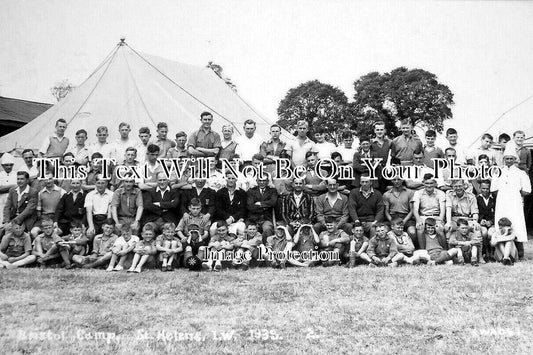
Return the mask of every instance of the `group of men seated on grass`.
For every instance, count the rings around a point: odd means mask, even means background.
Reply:
[[[168,125],[160,122],[155,140],[147,127],[139,129],[139,142],[129,137],[130,127],[125,122],[119,126],[121,138],[114,143],[107,142],[107,127],[99,127],[95,144],[86,145],[87,134],[83,129],[76,132],[76,144],[72,148],[64,134],[67,125],[63,119],[56,122],[56,133],[45,140],[39,154],[43,157],[60,159],[63,166],[89,166],[86,179],[56,179],[51,169],[40,180],[32,149],[22,152],[26,167],[13,171],[13,157],[6,153],[1,158],[0,201],[3,205],[3,222],[0,231],[0,267],[9,269],[27,265],[98,268],[114,271],[140,272],[146,264],[168,272],[177,267],[218,270],[224,267],[247,269],[252,265],[284,268],[289,265],[302,267],[343,265],[397,266],[401,264],[477,264],[495,260],[509,266],[524,256],[522,238],[518,238],[510,216],[495,220],[496,197],[490,180],[435,178],[429,171],[417,177],[371,178],[365,159],[381,159],[380,165],[423,166],[429,170],[433,158],[446,158],[459,164],[508,165],[527,172],[532,164],[529,152],[523,145],[524,132],[516,131],[513,153],[508,155],[491,149],[492,137],[484,134],[481,146],[472,153],[458,147],[456,130],[447,130],[450,146],[443,150],[435,146],[435,131],[426,131],[426,145],[415,135],[409,122],[402,121],[402,135],[391,140],[387,137],[383,121],[375,124],[375,138],[358,137],[360,147],[355,147],[353,134],[343,134],[343,145],[338,147],[324,139],[324,132],[319,130],[313,143],[307,136],[307,122],[299,123],[295,142],[280,140],[281,128],[273,124],[270,139],[266,141],[255,135],[255,122],[245,121],[244,135],[234,140],[232,126],[225,126],[222,131],[223,139],[210,129],[213,116],[205,111],[201,116],[202,127],[188,137],[184,132],[177,133],[175,142],[167,139]],[[209,159],[209,177],[192,179],[187,173],[180,176],[167,176],[158,159],[200,157]],[[102,175],[103,165],[96,158],[113,158],[126,166],[146,165],[149,177],[140,178],[130,172],[121,177],[114,174],[108,179]],[[327,158],[335,165],[353,165],[354,179],[323,178],[316,171],[317,161]],[[280,157],[289,159],[294,166],[305,165],[304,176],[271,180],[273,162]],[[217,160],[237,158],[246,166],[264,167],[266,172],[254,178],[227,169],[223,174]],[[526,195],[531,189],[528,177],[525,186],[519,191]],[[511,139],[501,135],[501,145]]]

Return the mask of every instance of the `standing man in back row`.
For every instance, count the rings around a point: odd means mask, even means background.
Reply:
[[[156,138],[154,144],[159,147],[159,154],[158,158],[165,158],[169,149],[175,147],[176,143],[172,140],[167,138],[168,132],[168,126],[166,122],[160,122],[157,126],[157,133]]]
[[[307,137],[309,126],[308,122],[304,120],[300,120],[297,124],[297,134],[296,139],[287,145],[287,151],[290,151],[289,155],[292,157],[293,165],[296,166],[305,166],[306,162],[306,153],[314,150],[315,144],[312,140]]]
[[[423,146],[421,141],[416,137],[412,134],[412,125],[409,119],[402,119],[401,122],[401,127],[402,135],[398,136],[392,141],[391,148],[391,158],[396,158],[400,161],[401,165],[411,165],[413,162],[413,156],[415,151],[423,151]]]
[[[245,134],[236,138],[235,141],[237,145],[235,152],[239,157],[242,162],[246,165],[251,165],[253,156],[256,154],[260,153],[261,145],[263,141],[263,138],[255,133],[256,129],[256,124],[253,120],[249,119],[244,122],[244,132]]]
[[[62,158],[69,146],[69,139],[64,136],[65,132],[67,128],[67,123],[62,117],[56,121],[54,134],[46,138],[41,147],[39,151],[40,157],[53,158]]]
[[[213,121],[213,115],[209,112],[205,111],[199,116],[202,124],[199,130],[194,132],[191,134],[187,143],[189,154],[196,157],[216,157],[221,148],[221,140],[220,135],[211,129],[211,125]]]

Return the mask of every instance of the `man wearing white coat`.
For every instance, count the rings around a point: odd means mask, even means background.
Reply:
[[[523,260],[524,254],[524,245],[528,240],[526,225],[523,207],[523,196],[528,195],[531,191],[531,183],[527,174],[518,168],[515,164],[518,158],[515,150],[507,147],[504,152],[503,157],[504,165],[501,169],[501,175],[493,180],[491,186],[491,191],[498,191],[495,210],[495,223],[502,217],[507,217],[512,223],[512,228],[516,236],[515,243],[519,254],[519,258]]]

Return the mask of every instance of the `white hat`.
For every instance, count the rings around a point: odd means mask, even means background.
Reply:
[[[505,158],[507,156],[513,157],[518,160],[519,159],[514,145],[507,145],[505,149],[503,154],[503,158]]]
[[[13,156],[9,153],[4,153],[4,154],[0,160],[0,164],[3,165],[11,164],[14,165],[15,161]]]

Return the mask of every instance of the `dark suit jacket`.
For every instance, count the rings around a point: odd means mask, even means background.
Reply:
[[[365,173],[369,173],[370,171],[367,166],[363,161],[362,155],[360,151],[356,151],[353,157],[353,161],[354,179],[352,183],[352,187],[360,187],[360,180],[361,176]],[[381,178],[381,172],[382,168],[381,164],[379,164],[376,169],[376,177]],[[375,159],[379,158],[377,152],[370,151],[370,158]],[[378,179],[372,181],[372,186],[377,189],[379,185]],[[374,162],[369,162],[369,164],[374,165]]]
[[[313,198],[309,194],[303,193],[301,198],[300,205],[297,205],[294,197],[294,193],[290,193],[290,194],[283,196],[281,200],[281,211],[280,213],[281,217],[288,225],[292,222],[297,222],[302,223],[303,219],[307,219],[311,222],[314,222],[315,216],[315,206]]]
[[[480,195],[476,196],[478,206],[479,214],[479,221],[483,220],[491,221],[494,225],[495,221],[494,222],[495,215],[495,200],[494,196],[490,195],[488,206],[485,202],[482,196]]]
[[[8,196],[4,210],[4,215],[3,220],[5,224],[14,220],[23,222],[27,231],[30,231],[37,219],[36,209],[37,205],[37,198],[38,194],[36,190],[30,188],[28,193],[24,193],[20,201],[18,201],[18,196],[16,191],[17,187],[13,187],[8,191]]]
[[[74,219],[81,220],[86,226],[86,215],[84,206],[86,194],[83,190],[77,196],[74,202],[73,197],[72,190],[62,196],[59,202],[55,212],[54,219],[55,222],[64,223],[71,223]]]
[[[215,197],[215,218],[213,218],[213,221],[221,220],[225,220],[231,216],[233,217],[235,221],[241,219],[246,219],[247,196],[245,191],[241,189],[236,189],[234,195],[233,201],[230,202],[228,190],[225,186],[216,192]]]
[[[272,221],[273,217],[273,211],[277,204],[278,194],[276,189],[268,187],[266,187],[263,195],[261,195],[259,187],[255,187],[247,191],[247,199],[248,215],[248,219],[252,219],[258,222],[267,221]],[[260,206],[256,205],[255,202],[259,202],[262,204]]]
[[[195,186],[191,189],[181,190],[181,205],[180,218],[184,213],[188,212],[188,208],[190,201],[194,198],[199,198],[202,203],[202,208],[201,213],[205,214],[209,213],[212,217],[215,212],[215,190],[207,187],[203,188],[199,197]]]
[[[175,189],[170,189],[170,191],[166,191],[162,198],[159,191],[156,191],[157,187],[148,190],[143,193],[143,206],[144,204],[143,219],[144,223],[155,221],[160,217],[166,222],[178,223],[178,218],[177,214],[180,200],[179,197],[179,192]],[[155,202],[160,202],[160,206],[154,205]]]

